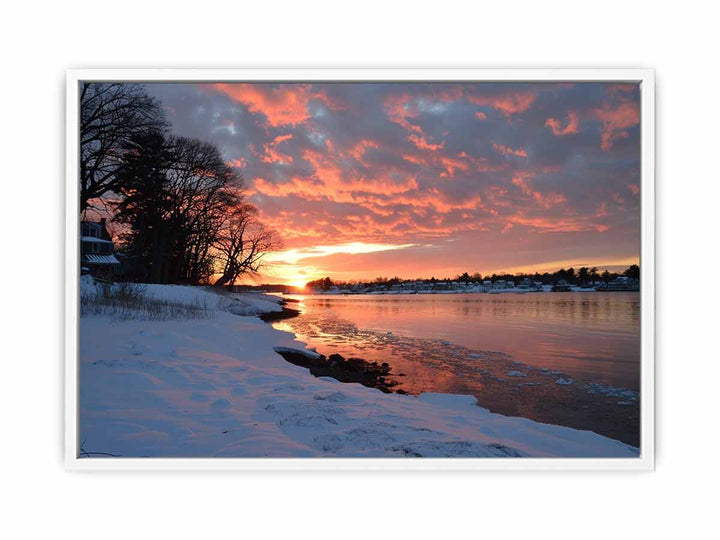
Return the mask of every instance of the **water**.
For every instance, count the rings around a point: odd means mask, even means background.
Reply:
[[[399,389],[414,394],[426,391],[472,394],[478,398],[480,404],[496,412],[594,431],[635,445],[639,444],[640,296],[636,292],[589,293],[528,293],[424,295],[295,295],[302,316],[274,323],[276,328],[293,332],[303,341],[324,354],[338,353],[390,364]]]

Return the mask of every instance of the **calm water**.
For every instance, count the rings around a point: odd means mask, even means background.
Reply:
[[[640,355],[640,295],[634,292],[590,293],[533,293],[410,295],[293,296],[302,313],[299,317],[274,323],[276,328],[295,333],[299,339],[327,355],[335,352],[390,364],[399,388],[412,394],[427,391],[474,394],[481,404],[497,412],[595,431],[638,445]]]

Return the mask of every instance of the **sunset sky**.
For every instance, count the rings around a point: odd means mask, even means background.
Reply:
[[[298,284],[324,276],[343,280],[388,277],[453,277],[461,272],[551,271],[570,266],[624,267],[639,261],[640,225],[640,136],[639,91],[638,86],[594,83],[558,84],[479,83],[167,84],[148,84],[150,93],[161,99],[176,134],[217,142],[229,163],[239,168],[246,181],[248,198],[259,207],[262,219],[282,237],[283,251],[271,255],[259,281]]]

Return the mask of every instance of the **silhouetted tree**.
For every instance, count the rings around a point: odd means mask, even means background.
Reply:
[[[123,167],[118,170],[116,188],[122,199],[116,204],[116,219],[130,227],[126,236],[128,255],[142,263],[140,267],[146,269],[144,278],[152,282],[175,283],[199,283],[208,281],[215,270],[213,247],[218,238],[219,232],[232,210],[241,200],[242,179],[225,163],[219,150],[216,146],[196,140],[179,137],[168,137],[159,131],[134,137],[124,148],[125,154]]]
[[[175,224],[172,220],[172,201],[167,192],[167,172],[174,162],[174,157],[166,142],[165,136],[160,132],[137,135],[124,146],[125,155],[124,166],[121,173],[117,174],[118,192],[125,197],[115,205],[116,213],[115,220],[130,227],[124,237],[126,242],[125,251],[127,256],[126,273],[132,278],[156,283],[162,280],[163,263],[171,233]]]
[[[638,265],[633,264],[624,271],[623,275],[629,277],[629,278],[640,279],[640,269]]]
[[[279,241],[273,232],[267,228],[258,220],[256,207],[248,203],[240,203],[232,211],[221,227],[214,245],[221,270],[221,277],[215,282],[215,286],[227,285],[232,286],[241,275],[249,273],[257,273],[261,266],[263,258],[266,253],[279,247]]]
[[[306,283],[306,287],[313,289],[319,289],[327,291],[336,284],[328,277],[324,278],[318,279]]]
[[[132,139],[150,133],[164,130],[166,126],[164,115],[158,101],[147,94],[144,86],[138,84],[82,82],[80,91],[80,212],[84,211],[89,205],[89,201],[116,190],[119,170],[123,165],[125,149]]]
[[[589,275],[589,272],[587,267],[581,267],[578,272],[578,278],[580,283],[583,284],[587,283]]]

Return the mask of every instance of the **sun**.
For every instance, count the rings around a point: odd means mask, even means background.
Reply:
[[[299,289],[304,289],[306,285],[307,279],[305,278],[293,278],[286,283],[289,285],[295,287]]]

